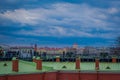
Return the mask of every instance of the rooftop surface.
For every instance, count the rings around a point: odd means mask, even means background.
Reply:
[[[4,61],[0,62],[0,74],[17,74],[21,73],[19,74],[23,73],[27,73],[40,72],[48,71],[53,70],[51,67],[48,67],[44,66],[42,70],[36,70],[36,63],[32,62],[30,62],[19,60],[19,72],[16,72],[12,71],[12,61]],[[7,65],[8,66],[3,66],[4,64],[5,62]]]
[[[19,72],[16,72],[12,71],[12,61],[4,61],[0,62],[0,74],[19,74],[28,73],[43,72],[49,71],[60,70],[76,70],[75,67],[75,62],[44,62],[42,63],[43,69],[41,70],[36,70],[36,63],[32,62],[30,62],[19,60]],[[98,71],[111,71],[111,72],[113,71],[120,72],[120,63],[100,63],[100,70]],[[95,71],[95,63],[93,62],[81,62],[80,69],[82,71]],[[8,66],[3,66],[4,64],[5,62],[7,65]],[[109,69],[105,69],[108,67],[109,67]]]
[[[53,69],[58,70],[76,70],[75,67],[75,62],[43,62],[43,66],[53,67]],[[105,63],[100,63],[100,71],[120,71],[120,63],[111,63],[103,62]],[[80,68],[81,72],[83,70],[95,71],[95,63],[93,62],[81,62],[80,64]],[[66,68],[63,68],[63,66],[66,66]],[[106,68],[109,67],[109,69]]]

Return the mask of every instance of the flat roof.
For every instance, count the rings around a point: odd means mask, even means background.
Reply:
[[[41,70],[36,70],[36,64],[35,62],[31,62],[19,60],[19,71],[17,72],[12,71],[12,61],[1,61],[0,64],[0,75],[5,74],[20,74],[29,73],[44,72],[51,71],[60,70],[64,71],[71,70],[75,71],[79,70],[79,69],[75,69],[75,62],[42,62],[43,69]],[[100,65],[100,70],[98,71],[108,71],[112,72],[113,71],[120,72],[120,63],[116,63],[104,62],[105,63],[101,62]],[[93,62],[81,62],[80,67],[80,70],[83,71],[96,71],[95,68],[95,63]],[[8,66],[3,66],[4,64],[5,62],[7,65]],[[105,69],[108,67],[109,67],[109,69]]]
[[[76,70],[75,67],[75,62],[43,62],[43,66],[53,67],[53,69],[58,70]],[[100,66],[100,70],[98,71],[120,71],[120,63],[114,63],[106,62],[102,62],[98,65]],[[80,64],[80,68],[81,72],[83,70],[87,71],[85,70],[91,71],[95,71],[95,63],[93,62],[81,62]],[[66,68],[63,68],[63,66],[66,66]],[[106,68],[109,67],[109,69]]]
[[[50,67],[44,66],[42,70],[37,70],[36,67],[36,63],[32,62],[25,61],[19,60],[19,71],[17,72],[12,71],[12,61],[4,61],[0,62],[0,74],[19,74],[28,73],[39,72],[43,72],[53,70],[52,67]],[[3,66],[4,64],[5,62],[7,65],[8,66]]]

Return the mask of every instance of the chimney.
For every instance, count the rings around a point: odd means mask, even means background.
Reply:
[[[36,62],[36,58],[37,57],[33,56],[33,62]]]
[[[99,59],[97,57],[95,60],[95,70],[99,70]]]
[[[56,62],[60,62],[60,56],[56,56]]]
[[[37,57],[36,60],[36,69],[38,70],[42,70],[42,59],[39,58],[41,57]]]
[[[80,57],[78,58],[76,58],[76,69],[80,69]]]
[[[19,60],[15,57],[13,57],[12,60],[12,71],[18,72],[19,70]]]
[[[112,63],[116,63],[117,61],[116,57],[112,57]]]

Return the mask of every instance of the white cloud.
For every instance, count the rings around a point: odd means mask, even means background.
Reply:
[[[3,14],[3,16],[1,13],[2,16],[15,22],[17,22],[23,24],[27,24],[34,25],[38,23],[36,20],[38,17],[36,14],[32,14],[32,13],[24,9],[17,9],[19,10],[15,10],[12,12],[13,11],[8,11]],[[41,17],[41,15],[38,16]]]
[[[107,8],[109,9],[98,8],[92,7],[86,4],[80,4],[62,3],[58,3],[50,5],[49,6],[48,8],[41,8],[43,7],[32,9],[17,9],[13,11],[7,11],[3,13],[0,13],[0,17],[4,17],[5,18],[21,24],[24,25],[36,26],[38,27],[33,27],[33,30],[30,31],[26,30],[21,30],[17,33],[20,34],[32,35],[39,36],[73,36],[77,36],[96,37],[96,34],[95,34],[90,31],[102,31],[102,30],[106,31],[110,31],[114,29],[113,25],[115,24],[114,21],[109,22],[109,19],[115,19],[113,18],[117,16],[112,16],[111,18],[111,14],[115,14],[119,12],[120,11],[116,8]],[[117,19],[119,19],[118,17]],[[103,35],[102,37],[104,37]],[[108,34],[109,36],[109,33]]]
[[[40,21],[46,22],[54,24],[60,24],[64,23],[69,24],[67,23],[72,24],[78,24],[82,23],[80,24],[85,24],[89,22],[94,22],[93,26],[96,22],[100,21],[99,22],[101,21],[102,22],[101,18],[102,19],[107,19],[107,15],[105,15],[105,14],[101,12],[105,10],[104,9],[102,10],[103,9],[94,8],[84,4],[79,5],[75,4],[65,3],[57,3],[59,4],[54,4],[50,6],[51,7],[47,9],[43,8],[29,9],[19,9],[12,11],[8,11],[3,14],[0,14],[0,15],[5,17],[6,18],[10,19],[15,22],[18,22],[22,24],[28,24],[33,25],[42,23]],[[74,22],[75,23],[70,23],[70,22]],[[61,20],[58,19],[61,18]]]
[[[119,12],[120,11],[116,8],[112,8],[108,9],[108,11],[110,14],[114,14]]]

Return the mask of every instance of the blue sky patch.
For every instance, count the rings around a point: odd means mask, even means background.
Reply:
[[[75,43],[78,43],[80,47],[81,46],[110,46],[114,44],[114,41],[116,37],[120,36],[120,21],[120,9],[119,4],[120,6],[120,1],[118,0],[67,0],[22,0],[24,1],[18,0],[3,0],[5,1],[0,1],[0,44],[17,45],[23,44],[24,45],[38,44],[41,46],[69,46]]]

